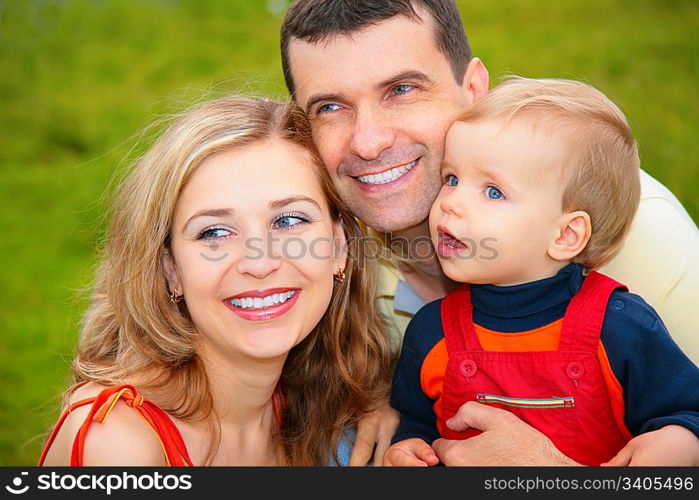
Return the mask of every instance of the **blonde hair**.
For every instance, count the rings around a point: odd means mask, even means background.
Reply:
[[[563,211],[584,211],[591,217],[592,235],[586,247],[573,261],[591,268],[597,268],[608,262],[619,251],[635,217],[640,198],[640,163],[637,146],[626,118],[619,108],[600,91],[587,84],[578,81],[558,79],[533,79],[511,76],[458,116],[456,121],[469,122],[491,119],[502,119],[506,124],[512,120],[527,120],[562,138],[567,150],[567,162],[562,168],[566,184],[562,201]]]
[[[308,125],[302,112],[292,104],[264,98],[232,96],[214,100],[181,114],[137,163],[118,190],[111,216],[106,245],[96,276],[90,304],[83,318],[78,351],[72,365],[76,385],[67,391],[67,395],[87,380],[110,386],[147,375],[140,389],[166,389],[156,403],[175,417],[216,421],[210,389],[203,365],[193,346],[197,333],[184,304],[171,304],[161,258],[168,249],[175,208],[182,188],[203,160],[218,153],[278,137],[304,147],[313,158],[313,170],[326,196],[334,220],[341,220],[353,259],[348,259],[344,284],[336,284],[327,312],[306,339],[290,351],[280,379],[284,397],[283,422],[277,438],[285,463],[296,465],[326,464],[341,429],[375,407],[388,394],[391,372],[390,346],[374,304],[376,269],[364,258],[360,244],[361,231],[334,190],[332,183],[314,148]],[[221,429],[215,429],[207,461],[214,455]]]

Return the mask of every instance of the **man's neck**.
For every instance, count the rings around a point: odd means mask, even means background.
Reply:
[[[403,230],[391,233],[387,242],[391,246],[391,250],[403,261],[399,266],[406,280],[422,299],[429,302],[440,298],[457,287],[459,283],[452,281],[444,275],[438,260],[435,249],[430,237],[428,221],[426,220],[419,224]]]

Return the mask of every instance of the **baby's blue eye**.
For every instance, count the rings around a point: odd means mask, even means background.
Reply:
[[[309,218],[299,215],[283,214],[274,220],[273,224],[275,228],[283,230],[290,229],[302,224],[310,222]]]
[[[213,227],[202,230],[197,236],[197,239],[218,239],[228,236],[233,233],[231,230],[223,227]]]
[[[486,188],[486,196],[491,199],[495,200],[499,200],[504,198],[504,194],[497,188],[492,186],[490,186]]]
[[[451,174],[446,176],[445,184],[454,187],[458,185],[458,178],[454,175]]]

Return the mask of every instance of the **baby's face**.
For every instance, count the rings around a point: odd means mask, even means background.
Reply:
[[[430,213],[430,231],[446,276],[460,282],[510,285],[542,279],[556,273],[555,263],[548,257],[547,246],[557,237],[559,220],[563,215],[561,200],[564,188],[561,165],[565,161],[564,146],[541,130],[535,130],[520,118],[503,127],[502,121],[490,120],[471,123],[457,122],[451,127],[447,135],[442,173],[443,185]]]

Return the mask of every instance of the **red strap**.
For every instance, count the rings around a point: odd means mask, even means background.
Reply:
[[[471,300],[470,287],[468,284],[464,284],[454,291],[449,293],[442,299],[441,310],[442,325],[448,353],[453,353],[463,351],[469,351],[471,352],[483,350],[478,339],[473,322],[472,316],[473,310]]]
[[[84,447],[88,430],[93,420],[103,424],[117,402],[121,400],[137,411],[146,422],[159,440],[163,449],[167,465],[177,466],[192,465],[184,442],[176,426],[165,412],[150,401],[143,398],[132,385],[123,385],[106,388],[95,397],[74,403],[62,414],[47,443],[38,464],[42,465],[48,450],[69,412],[80,406],[92,403],[89,414],[81,426],[75,438],[72,449],[70,466],[82,466]]]
[[[559,350],[564,351],[579,351],[596,353],[608,302],[613,291],[620,288],[626,290],[625,286],[609,277],[595,271],[591,271],[586,277],[580,290],[572,299],[566,311],[562,329]]]
[[[37,465],[42,467],[49,450],[68,415],[75,409],[94,402],[95,398],[94,398],[89,398],[73,403],[63,411],[57,423],[53,429],[44,447]]]

